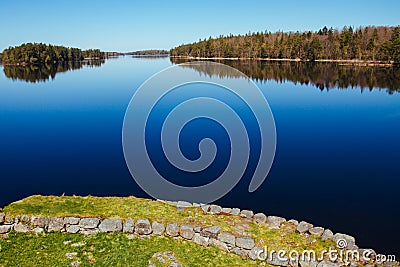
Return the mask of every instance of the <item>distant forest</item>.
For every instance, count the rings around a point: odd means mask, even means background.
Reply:
[[[170,55],[175,56],[209,58],[265,58],[276,59],[319,60],[356,60],[379,61],[400,63],[400,26],[395,27],[375,26],[354,28],[352,27],[345,27],[340,30],[325,27],[315,32],[310,31],[304,32],[263,32],[249,33],[245,35],[237,35],[221,36],[217,38],[208,38],[194,43],[181,45],[170,50]]]
[[[132,52],[124,53],[125,55],[142,56],[151,56],[164,55],[168,55],[170,51],[166,50],[150,49],[152,50],[146,50],[136,51]]]
[[[72,48],[61,46],[42,44],[44,43],[27,43],[19,46],[11,47],[4,50],[0,56],[2,63],[6,65],[13,65],[48,64],[78,61],[81,61],[85,59],[104,59],[108,54],[97,49],[82,50],[78,48]]]

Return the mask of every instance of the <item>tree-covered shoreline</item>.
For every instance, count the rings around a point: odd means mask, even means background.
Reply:
[[[82,50],[78,48],[73,48],[55,45],[40,43],[25,43],[19,46],[5,48],[0,57],[1,61],[3,65],[37,65],[80,61],[88,59],[103,59],[107,57],[107,53],[99,50],[101,49],[94,49]]]
[[[293,60],[304,61],[315,61],[319,60],[334,61],[365,61],[370,62],[396,64],[400,63],[400,26],[395,27],[379,26],[368,26],[355,29],[352,27],[345,27],[340,30],[325,27],[315,32],[310,31],[304,32],[275,32],[277,33],[265,32],[249,33],[245,35],[232,35],[206,39],[194,43],[181,45],[170,50],[170,56],[175,57],[214,58],[231,58]]]

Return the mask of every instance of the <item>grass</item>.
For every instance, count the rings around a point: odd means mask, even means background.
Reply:
[[[10,233],[8,239],[0,239],[0,266],[71,266],[72,261],[79,261],[82,266],[147,266],[150,258],[157,252],[171,251],[179,261],[185,266],[260,266],[258,263],[251,260],[244,260],[240,257],[231,253],[226,253],[212,247],[205,248],[191,242],[182,240],[178,240],[168,237],[161,237],[155,236],[148,238],[138,239],[140,238],[128,239],[126,234],[121,233],[107,234],[102,233],[92,236],[87,236],[78,234],[56,233],[49,233],[37,235],[33,234]],[[66,253],[76,253],[72,259],[67,258]],[[80,242],[82,246],[71,246]],[[261,266],[267,266],[264,261]]]
[[[207,226],[216,225],[221,226],[222,231],[228,231],[236,235],[247,235],[253,237],[257,245],[263,248],[267,247],[269,251],[274,250],[290,250],[294,249],[300,252],[305,249],[312,250],[318,253],[335,245],[334,241],[322,241],[321,238],[303,234],[296,233],[294,224],[286,222],[280,230],[270,230],[266,224],[258,225],[239,216],[225,215],[214,215],[206,214],[199,208],[194,207],[188,208],[183,211],[178,211],[175,206],[162,202],[132,197],[54,196],[39,196],[35,195],[13,203],[5,207],[3,211],[7,216],[26,215],[32,215],[44,217],[66,217],[64,216],[115,218],[125,219],[130,218],[136,219],[143,218],[168,224],[174,222],[181,224],[191,224],[195,226]],[[144,264],[156,252],[167,250],[173,251],[177,257],[191,266],[196,266],[190,261],[195,260],[196,255],[203,261],[210,261],[211,265],[225,264],[225,266],[238,263],[251,266],[252,261],[242,261],[238,256],[224,253],[214,248],[203,248],[190,242],[173,240],[169,238],[152,237],[151,242],[147,239],[130,241],[123,234],[107,235],[99,235],[92,237],[86,237],[81,235],[51,234],[36,237],[32,236],[25,240],[21,235],[11,234],[7,241],[2,240],[2,259],[11,259],[15,253],[28,261],[37,258],[45,264],[55,256],[61,265],[66,261],[65,257],[66,249],[59,240],[71,239],[75,242],[82,240],[94,246],[95,250],[91,251],[78,249],[78,257],[84,264],[88,255],[92,255],[94,260],[100,262],[124,265],[133,260]],[[37,249],[41,246],[48,246],[41,252]],[[0,260],[0,264],[7,265],[11,263]],[[108,252],[102,254],[101,249]],[[221,258],[215,262],[215,258]],[[44,253],[49,254],[48,258]],[[59,253],[61,257],[56,257]]]

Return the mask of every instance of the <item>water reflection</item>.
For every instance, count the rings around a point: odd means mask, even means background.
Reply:
[[[367,89],[372,90],[373,88],[386,89],[389,94],[396,92],[400,92],[400,68],[396,67],[351,66],[334,63],[300,62],[280,62],[249,60],[213,60],[233,67],[234,67],[253,79],[260,82],[271,80],[282,82],[290,81],[296,83],[313,85],[322,91],[335,88],[344,89],[357,87],[362,90]],[[195,68],[198,71],[207,75],[217,75],[221,77],[231,77],[230,74],[221,73],[219,68],[209,68],[205,69],[200,65],[192,65],[187,67]],[[183,63],[188,61],[187,59],[175,58],[170,58],[171,62],[175,64]]]
[[[14,80],[18,80],[35,83],[38,82],[44,82],[50,79],[54,79],[57,73],[80,69],[85,66],[92,67],[100,67],[106,60],[89,60],[91,61],[73,62],[67,62],[55,64],[32,65],[26,66],[12,66],[8,65],[4,66],[3,70],[6,77]]]

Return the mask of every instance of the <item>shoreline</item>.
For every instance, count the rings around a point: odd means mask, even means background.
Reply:
[[[337,63],[340,65],[358,66],[379,67],[395,67],[399,65],[392,61],[388,62],[382,61],[364,60],[352,59],[346,60],[348,59],[318,59],[313,61],[309,60],[304,60],[297,58],[296,59],[286,58],[278,59],[280,58],[240,58],[236,57],[232,58],[218,57],[202,57],[180,56],[170,56],[170,58],[178,58],[196,60],[235,60],[250,61],[248,60],[255,61],[265,61],[288,62],[309,62],[332,63]]]

